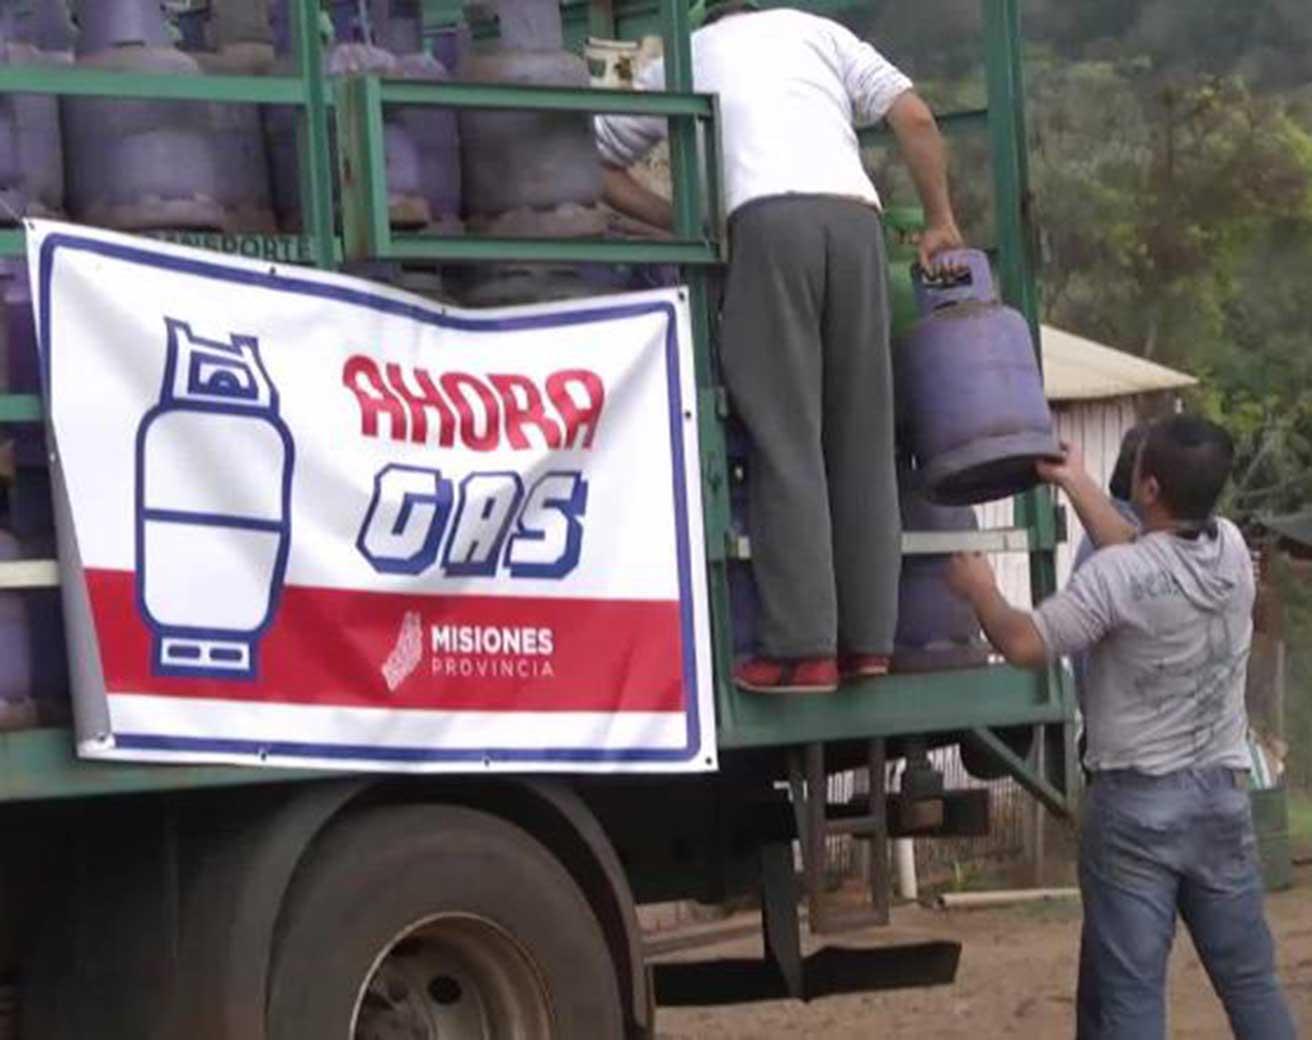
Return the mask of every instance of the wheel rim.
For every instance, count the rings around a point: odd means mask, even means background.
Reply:
[[[370,972],[357,993],[350,1035],[356,1040],[546,1040],[550,1035],[550,1001],[542,976],[521,944],[503,928],[482,916],[445,913],[418,923],[398,933],[376,958]]]

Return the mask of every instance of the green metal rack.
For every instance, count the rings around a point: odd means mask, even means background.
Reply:
[[[170,77],[14,66],[0,68],[0,91],[298,105],[306,233],[300,237],[173,235],[168,238],[248,255],[273,256],[332,269],[344,260],[371,258],[411,262],[521,261],[680,264],[690,310],[695,353],[719,745],[726,754],[736,749],[928,734],[960,735],[987,749],[1038,798],[1062,812],[1075,785],[1072,739],[1073,693],[1060,668],[1030,673],[999,667],[882,679],[848,686],[832,697],[764,698],[740,692],[731,684],[732,641],[727,572],[737,542],[731,528],[723,422],[728,408],[712,362],[715,319],[712,281],[725,257],[717,177],[719,166],[716,99],[694,93],[687,0],[563,0],[567,26],[575,41],[586,33],[632,38],[658,31],[663,36],[667,94],[453,83],[422,84],[359,76],[331,82],[323,74],[317,23],[318,0],[295,0],[293,21],[300,74],[294,77]],[[635,113],[668,117],[675,218],[674,239],[666,241],[458,238],[394,233],[388,224],[382,130],[383,106],[396,104]],[[983,0],[989,108],[948,114],[941,121],[948,132],[987,130],[992,146],[998,269],[1003,300],[1022,310],[1038,335],[1025,147],[1018,0]],[[318,774],[216,768],[96,766],[74,760],[66,732],[39,731],[0,736],[0,801],[264,781]],[[1035,601],[1054,591],[1059,520],[1050,495],[1043,489],[1018,498],[1016,529],[944,536],[907,533],[903,551],[922,554],[962,548],[1027,552]],[[0,566],[0,588],[49,586],[59,578],[52,560]],[[1047,759],[1042,768],[1016,757],[995,731],[1015,726],[1038,728]],[[34,396],[0,395],[0,423],[41,421],[40,400]],[[451,22],[456,0],[430,0],[425,9],[429,27]],[[330,119],[338,129],[341,199],[335,199],[329,145]],[[804,0],[795,5],[822,12],[852,8],[851,0]],[[22,253],[22,231],[0,232],[0,254]],[[333,230],[340,200],[342,238]],[[868,142],[879,139],[874,129],[861,135]]]

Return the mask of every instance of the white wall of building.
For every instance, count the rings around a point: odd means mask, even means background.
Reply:
[[[1078,445],[1083,454],[1087,468],[1101,486],[1105,487],[1114,469],[1123,435],[1137,422],[1136,399],[1131,396],[1104,400],[1052,404],[1052,409],[1060,440]],[[1018,606],[1030,606],[1028,558],[1023,554],[999,554],[993,560],[1000,586],[1009,601]],[[1061,503],[1066,506],[1067,540],[1057,551],[1058,584],[1063,586],[1069,575],[1073,555],[1083,535],[1083,528],[1065,496],[1061,495]],[[1002,528],[1014,526],[1012,499],[975,507],[981,528]]]

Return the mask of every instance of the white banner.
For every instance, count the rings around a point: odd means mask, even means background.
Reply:
[[[74,664],[81,753],[87,757],[408,770],[692,771],[716,767],[693,368],[686,305],[675,290],[498,311],[461,312],[361,280],[227,257],[90,229],[39,222],[27,238],[61,501],[61,546],[73,645],[94,648]]]

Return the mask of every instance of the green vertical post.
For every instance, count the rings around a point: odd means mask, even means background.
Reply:
[[[1039,327],[1034,258],[1031,247],[1033,236],[1029,233],[1028,172],[1025,156],[1024,94],[1020,66],[1020,30],[1018,0],[985,0],[985,44],[999,265],[1002,299],[1022,312],[1029,324],[1039,364]],[[1050,544],[1056,531],[1051,496],[1045,487],[1022,496],[1017,504],[1019,519],[1037,536],[1038,544]],[[1031,585],[1035,603],[1056,590],[1055,558],[1051,550],[1031,554]]]
[[[602,39],[614,39],[616,32],[616,21],[614,7],[614,0],[590,0],[589,5],[588,30],[590,36]]]
[[[725,557],[730,525],[728,475],[720,403],[722,396],[716,388],[712,353],[714,305],[709,272],[703,267],[685,267],[683,277],[688,293],[699,398],[699,438],[702,466],[704,534],[709,564],[708,581],[712,618],[713,668],[721,714],[731,709],[732,625]],[[693,118],[681,117],[670,120],[669,139],[675,237],[685,239],[707,238],[698,152],[698,123]],[[688,0],[660,0],[666,90],[678,92],[694,91]],[[718,140],[710,148],[715,162],[719,159]],[[712,131],[719,129],[718,119]]]
[[[298,61],[298,70],[305,90],[304,101],[298,113],[298,144],[300,163],[303,232],[310,237],[311,250],[316,264],[322,269],[331,269],[335,264],[333,187],[331,172],[331,152],[329,142],[327,88],[322,51],[318,0],[293,0],[291,7],[294,48]]]
[[[989,124],[994,175],[995,210],[1002,298],[1021,312],[1029,323],[1037,361],[1041,368],[1040,328],[1028,163],[1028,146],[1022,66],[1019,0],[983,0]],[[1017,498],[1016,521],[1028,529],[1038,546],[1055,544],[1056,518],[1052,491],[1042,486]],[[1032,550],[1029,558],[1032,601],[1037,604],[1057,590],[1055,549]],[[1044,683],[1045,700],[1062,703],[1074,711],[1074,692],[1064,667],[1049,664]],[[1061,774],[1068,797],[1075,790],[1077,782],[1073,724],[1063,724],[1062,761],[1051,769]]]
[[[390,230],[381,85],[377,77],[356,75],[340,80],[335,88],[344,257],[350,261],[390,255],[393,245]]]

